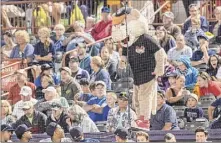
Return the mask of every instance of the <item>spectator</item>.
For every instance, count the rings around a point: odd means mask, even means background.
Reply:
[[[171,133],[167,133],[164,137],[165,142],[176,142],[176,137]]]
[[[197,119],[198,118],[202,118],[203,116],[203,112],[202,108],[201,108],[197,106],[198,104],[198,96],[196,94],[192,93],[191,94],[190,93],[186,103],[187,108],[185,108],[184,112],[184,116],[187,120],[187,122],[191,122]]]
[[[116,51],[114,43],[112,40],[113,39],[107,39],[105,42],[105,47],[107,47],[110,55],[110,59],[111,57],[114,61],[115,60],[116,63],[119,63],[120,57],[119,53]]]
[[[221,69],[220,64],[221,64],[218,56],[217,55],[213,55],[209,57],[208,64],[208,68],[206,70],[207,73],[211,76],[212,80],[217,81],[215,80],[221,81]]]
[[[11,115],[12,113],[12,108],[10,104],[7,100],[1,100],[1,109],[0,120],[1,124],[9,124],[9,125],[15,122],[15,118]]]
[[[118,62],[110,57],[110,54],[108,48],[104,46],[103,48],[102,46],[101,53],[101,58],[104,64],[104,67],[108,72],[111,78],[111,80],[113,80],[116,74],[116,73]]]
[[[92,30],[91,33],[93,37],[96,41],[102,39],[111,35],[112,19],[110,15],[110,8],[105,6],[105,8],[104,6],[101,10],[101,17],[102,15],[101,21],[96,24]]]
[[[54,29],[55,33],[55,35],[51,37],[51,38],[54,43],[54,47],[56,55],[57,53],[58,52],[62,52],[62,53],[66,51],[64,46],[63,43],[63,42],[66,38],[64,35],[65,29],[64,25],[60,24],[56,24],[58,25],[55,25]]]
[[[20,141],[21,142],[25,143],[23,142],[29,142],[30,140],[31,138],[32,140],[32,133],[30,132],[31,128],[29,128],[24,124],[19,125],[15,130],[15,133],[17,137]]]
[[[177,60],[178,69],[177,67],[177,73],[180,74],[184,75],[185,77],[185,87],[188,89],[190,89],[194,87],[197,81],[198,70],[195,68],[191,66],[190,59],[188,57],[182,56]]]
[[[115,79],[112,81],[114,81],[125,78],[131,77],[131,78],[133,77],[130,65],[126,63],[128,63],[127,57],[125,56],[120,56],[120,60],[117,68]]]
[[[50,39],[50,29],[46,28],[48,27],[43,27],[38,30],[38,35],[40,40],[35,46],[34,54],[35,56],[35,60],[37,63],[41,65],[47,63],[51,65],[53,68],[54,66],[54,62],[53,64],[54,60],[55,52],[54,46],[51,40]]]
[[[158,91],[157,98],[157,112],[156,114],[151,116],[150,124],[151,126],[150,130],[179,130],[178,123],[175,110],[170,106],[165,103],[165,96],[163,92]]]
[[[167,104],[171,106],[183,106],[185,105],[184,101],[185,103],[184,99],[185,99],[184,97],[188,95],[188,92],[185,88],[184,90],[185,86],[185,77],[182,75],[178,75],[176,78],[175,83],[176,83],[174,87],[168,89],[166,93]]]
[[[76,82],[71,76],[72,73],[70,68],[66,67],[62,67],[61,69],[60,67],[61,79],[61,93],[62,97],[65,97],[68,101],[73,100],[74,100],[74,98],[77,94],[81,94],[81,88],[79,84],[79,83]]]
[[[163,87],[164,91],[167,91],[171,89],[169,88],[173,88],[176,87],[176,83],[177,73],[174,71],[176,70],[172,71],[167,72],[169,73],[164,72],[166,73],[165,76],[164,75],[162,79],[161,80],[163,85],[162,89]],[[173,70],[172,68],[171,70]]]
[[[122,127],[129,130],[130,126],[128,114],[128,110],[130,110],[130,115],[131,119],[130,119],[132,128],[133,127],[137,127],[137,125],[135,121],[137,120],[137,116],[135,112],[131,109],[128,109],[129,96],[125,93],[121,93],[118,97],[118,106],[114,108],[110,109],[110,112],[109,110],[107,118],[107,122],[106,129],[107,127],[107,132],[115,132],[115,129],[116,131],[118,127]]]
[[[169,50],[177,46],[176,45],[174,38],[170,35],[168,35],[166,29],[162,26],[158,26],[156,29],[156,33],[155,33],[160,44],[160,46],[164,49],[167,54]]]
[[[12,103],[12,105],[13,105],[19,101],[21,100],[21,96],[19,95],[20,91],[23,86],[29,86],[32,90],[32,97],[35,98],[35,85],[27,80],[27,75],[26,71],[22,70],[18,70],[15,72],[16,78],[16,84],[15,84],[10,87],[9,94],[7,98],[8,101]]]
[[[208,134],[208,133],[203,127],[199,127],[195,130],[196,142],[202,142],[200,143],[204,142],[207,142]]]
[[[92,56],[91,63],[90,63],[92,70],[95,72],[93,73],[92,73],[90,82],[99,81],[104,81],[108,90],[111,89],[111,81],[109,73],[104,69],[102,68],[104,67],[102,59],[98,56],[94,56],[93,58]]]
[[[203,31],[206,32],[209,30],[209,24],[205,17],[201,16],[200,17],[199,11],[199,7],[195,4],[190,4],[189,7],[190,18],[186,19],[185,24],[184,22],[182,33],[185,34],[188,29],[192,26],[191,23],[191,18],[200,18],[201,24],[200,26]]]
[[[221,129],[221,116],[219,116],[216,120],[212,122],[210,126],[211,126],[210,129]]]
[[[176,47],[173,48],[169,50],[167,54],[168,56],[168,61],[172,64],[174,64],[174,61],[178,59],[179,57],[183,55],[184,56],[186,56],[190,58],[192,57],[192,49],[186,45],[185,44],[184,36],[182,35],[177,35],[176,40]]]
[[[5,45],[0,48],[2,48],[3,56],[4,59],[8,59],[10,56],[13,49],[16,45],[13,40],[12,34],[8,32],[4,32],[6,33],[3,33],[3,37],[5,44]]]
[[[215,100],[208,108],[208,115],[209,121],[212,121],[217,118],[220,118],[219,115],[220,117],[221,111],[219,111],[219,109],[221,106],[221,98],[219,98]]]
[[[72,127],[70,130],[70,134],[74,142],[99,142],[99,140],[95,139],[88,138],[84,138],[84,134],[82,129],[80,128],[82,127],[77,126],[76,127]]]
[[[27,101],[23,103],[23,107],[22,108],[24,112],[24,114],[21,118],[17,120],[15,124],[15,128],[17,128],[19,125],[24,124],[28,126],[29,127],[31,127],[31,130],[30,131],[34,134],[40,134],[45,132],[46,122],[47,116],[42,113],[38,111],[35,110],[33,106],[33,103],[31,101]]]
[[[88,112],[89,117],[95,122],[98,121],[102,121],[102,114],[98,114],[94,109],[96,106],[101,107],[107,106],[106,105],[106,86],[104,82],[102,81],[97,81],[95,84],[96,96],[90,99],[87,103],[87,104],[83,106],[84,110],[87,112]]]
[[[137,132],[136,133],[136,142],[150,142],[149,139],[149,134],[143,131],[139,131]]]
[[[206,72],[200,72],[197,79],[200,89],[200,96],[217,96],[215,97],[220,98],[221,96],[221,86],[218,82],[212,81],[211,80],[209,76]]]
[[[28,86],[23,86],[21,89],[20,93],[19,93],[21,97],[21,100],[17,102],[14,106],[12,115],[16,117],[17,119],[21,119],[19,118],[24,115],[24,111],[22,109],[24,102],[29,101],[31,101],[33,104],[34,106],[37,102],[37,100],[33,98],[32,97],[32,89]]]
[[[39,101],[35,106],[35,109],[45,114],[46,116],[47,114],[47,117],[51,116],[52,111],[51,109],[51,105],[56,99],[60,101],[62,105],[62,108],[66,109],[70,106],[69,105],[67,101],[64,97],[59,97],[59,96],[56,90],[53,86],[51,86],[47,87],[48,88],[42,90],[42,91],[44,94],[44,99]]]
[[[89,73],[85,70],[80,68],[79,65],[79,59],[76,57],[70,57],[69,65],[69,69],[70,68],[72,73],[72,77],[79,83],[80,80],[83,79],[89,80],[90,78]]]
[[[205,37],[207,41],[208,39],[206,35],[205,35],[203,30],[200,27],[201,24],[200,21],[201,23],[200,19],[198,19],[194,17],[192,18],[191,19],[191,24],[192,26],[186,31],[185,36],[185,40],[187,45],[192,48],[193,51],[197,50],[199,47],[199,42],[198,37],[201,36]]]
[[[50,115],[47,119],[46,125],[48,126],[51,122],[55,122],[55,123],[60,125],[66,134],[67,133],[69,132],[69,127],[66,121],[68,119],[69,119],[68,115],[66,114],[64,109],[62,107],[61,101],[59,100],[54,100],[51,104],[51,108],[52,112],[51,117]]]
[[[30,43],[29,45],[30,39],[29,34],[24,30],[20,30],[16,32],[15,35],[16,40],[17,44],[12,50],[10,56],[11,59],[18,59],[22,60],[27,59],[28,64],[29,63],[32,62],[33,58],[34,48]]]
[[[76,97],[76,101],[75,99],[76,104],[80,105],[82,108],[93,96],[93,95],[90,90],[89,83],[89,81],[85,79],[81,79],[79,83],[83,92],[79,97]]]
[[[71,142],[73,141],[69,138],[65,138],[65,134],[64,131],[60,125],[54,122],[52,122],[47,126],[46,131],[47,135],[51,137],[49,138],[40,140],[39,142]]]
[[[116,142],[128,142],[128,138],[129,134],[127,130],[128,129],[122,128],[124,127],[119,127],[119,129],[118,127],[114,133]]]
[[[174,14],[172,12],[168,11],[164,13],[163,13],[162,17],[163,23],[164,28],[167,30],[168,34],[169,34],[175,38],[176,38],[176,36],[181,34],[181,28],[175,24],[173,23],[174,19]]]
[[[0,142],[12,142],[11,139],[12,135],[14,130],[13,127],[9,126],[11,125],[5,124],[1,124],[1,132],[0,137],[1,135]]]
[[[69,117],[71,118],[67,119],[67,122],[69,126],[69,128],[72,126],[78,126],[82,128],[83,132],[84,133],[88,133],[99,132],[98,128],[97,127],[94,122],[90,119],[88,115],[85,111],[84,109],[77,105],[74,105],[69,108],[68,107],[68,112],[67,112]]]
[[[212,25],[210,31],[210,32],[214,34],[215,37],[212,43],[214,44],[218,44],[218,45],[220,44],[221,36],[221,6],[217,6],[214,11],[215,19],[216,17],[216,22],[213,24]]]
[[[74,49],[76,49],[78,43],[83,43],[90,44],[94,42],[94,40],[92,36],[88,33],[87,34],[84,30],[85,26],[85,24],[78,21],[77,20],[74,24],[73,29],[74,27],[74,33],[71,35],[65,40],[64,39],[64,43],[62,44],[67,45],[66,50],[66,51],[70,51]]]
[[[95,25],[95,18],[91,17],[87,17],[86,22],[85,32],[90,33]]]
[[[84,70],[88,71],[89,75],[90,74],[93,72],[91,68],[90,61],[91,63],[91,56],[90,55],[86,53],[86,45],[82,46],[79,46],[78,49],[78,55],[80,64],[80,68],[84,69]]]

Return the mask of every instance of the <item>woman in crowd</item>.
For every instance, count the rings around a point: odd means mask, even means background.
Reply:
[[[215,14],[216,21],[211,27],[210,32],[214,34],[215,37],[213,42],[214,44],[221,43],[220,40],[221,42],[221,6],[220,6],[216,7],[216,8],[214,12],[214,16]]]
[[[112,40],[113,39],[107,39],[105,42],[105,47],[107,47],[111,58],[114,60],[116,60],[117,63],[119,63],[120,57],[118,52],[116,51],[115,50],[115,46]]]
[[[50,39],[50,30],[48,28],[44,27],[39,29],[38,34],[40,40],[35,46],[34,54],[36,62],[41,65],[47,63],[53,66],[54,67],[53,61],[55,53],[54,45],[53,45],[51,40]]]
[[[219,80],[220,82],[221,78],[221,70],[219,57],[217,55],[213,55],[209,57],[208,64],[208,68],[206,70],[207,73],[211,76],[212,80],[216,80],[214,81]]]
[[[69,127],[74,126],[80,126],[82,128],[83,132],[84,133],[99,132],[98,128],[97,127],[93,121],[91,120],[85,110],[78,105],[76,105],[76,104],[68,108],[68,116],[71,117],[66,120],[69,126]]]
[[[104,81],[106,85],[107,89],[111,89],[111,81],[109,73],[102,67],[104,67],[103,62],[101,58],[102,57],[96,56],[95,56],[91,58],[91,64],[90,62],[91,67],[94,72],[95,73],[92,73],[90,82],[99,81]]]
[[[0,118],[1,124],[11,124],[15,122],[15,118],[11,115],[12,113],[12,108],[10,104],[7,100],[1,100],[1,112],[0,116],[1,114]]]
[[[161,46],[162,47],[163,47],[166,53],[172,48],[176,47],[176,43],[174,39],[171,35],[168,35],[166,29],[162,26],[160,26],[156,28],[156,33],[157,39],[158,39]]]
[[[13,47],[17,46],[16,45],[13,40],[12,34],[8,32],[4,32],[6,33],[3,33],[3,37],[5,44],[2,48],[3,58],[6,59],[10,57]]]
[[[33,56],[34,48],[30,43],[29,45],[30,40],[29,33],[28,35],[27,31],[23,30],[20,30],[16,32],[15,35],[16,40],[17,44],[12,50],[11,55],[10,53],[10,58],[13,59],[27,59],[27,61],[28,63],[32,61],[33,60]]]
[[[185,88],[185,77],[183,75],[179,75],[176,77],[175,84],[176,82],[175,86],[167,89],[166,94],[167,104],[171,105],[172,106],[183,106],[185,105],[184,100],[184,95],[185,97],[187,93],[188,95],[187,90],[183,89]]]

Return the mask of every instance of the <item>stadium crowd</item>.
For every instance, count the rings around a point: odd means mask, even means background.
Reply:
[[[173,23],[175,17],[172,12],[167,11],[162,14],[162,26],[157,27],[154,37],[167,54],[167,61],[164,75],[158,78],[157,111],[156,115],[151,115],[150,124],[146,125],[138,120],[134,107],[132,99],[133,89],[133,74],[127,59],[127,49],[121,47],[119,43],[116,43],[110,38],[112,25],[111,10],[110,6],[104,6],[101,10],[101,20],[96,23],[93,17],[84,17],[84,11],[78,8],[77,14],[80,17],[72,17],[72,33],[66,36],[64,25],[60,24],[59,19],[56,19],[56,24],[53,29],[47,27],[46,21],[41,21],[38,26],[45,26],[39,28],[36,43],[31,43],[29,33],[25,30],[18,30],[14,33],[7,31],[2,34],[2,42],[1,53],[4,61],[17,60],[25,60],[28,66],[40,71],[34,80],[32,70],[26,71],[22,69],[15,71],[16,83],[10,87],[9,93],[5,99],[1,99],[1,142],[9,142],[13,131],[21,142],[29,142],[33,134],[46,134],[50,137],[39,142],[99,142],[98,140],[90,138],[84,138],[84,133],[105,132],[114,132],[117,142],[130,142],[128,130],[132,127],[144,130],[183,130],[187,129],[188,125],[195,124],[200,121],[205,121],[200,127],[195,129],[196,137],[196,142],[205,142],[208,136],[206,129],[221,129],[221,63],[220,58],[221,52],[220,48],[221,26],[221,8],[219,5],[214,11],[216,19],[216,23],[211,26],[205,17],[199,14],[199,7],[195,4],[190,4],[189,9],[190,16],[185,20],[182,28]],[[138,131],[135,137],[137,142],[149,142],[149,136],[147,132],[142,131]],[[173,134],[167,133],[164,138],[166,142],[176,142],[176,138]],[[65,137],[65,133],[70,133],[71,138]],[[104,41],[94,43],[94,42],[106,38]],[[101,123],[105,129],[98,128]],[[183,109],[181,114],[178,112]]]

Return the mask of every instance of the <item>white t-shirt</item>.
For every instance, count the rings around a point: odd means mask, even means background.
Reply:
[[[176,49],[176,47],[170,49],[167,54],[168,54],[168,60],[177,60],[181,55],[186,56],[190,58],[192,57],[192,50],[189,46],[185,45],[183,49],[179,50]]]
[[[221,79],[221,68],[220,66],[217,72],[216,77],[216,78]]]

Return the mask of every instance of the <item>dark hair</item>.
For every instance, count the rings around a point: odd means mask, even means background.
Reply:
[[[7,31],[4,33],[2,34],[5,35],[9,37],[13,37],[11,33]]]
[[[221,63],[218,55],[212,55],[209,57],[208,64],[209,68],[213,68],[211,64],[211,58],[214,57],[217,59],[217,68],[215,69],[219,70],[218,69]],[[217,71],[216,71],[216,72],[217,72]]]
[[[188,10],[189,9],[193,7],[197,7],[198,10],[198,8],[197,4],[193,4],[195,3],[191,4],[188,6]]]
[[[89,89],[92,91],[94,91],[96,87],[96,86],[95,82],[91,83],[90,82]]]
[[[88,80],[83,78],[83,79],[80,80],[79,84],[84,86],[88,86],[89,85],[89,81]]]
[[[205,136],[209,135],[208,134],[208,131],[203,127],[199,126],[195,131],[195,134],[199,132],[204,132]]]
[[[43,74],[42,74],[40,78],[42,82],[42,79],[44,76],[49,78],[49,82],[48,80],[49,85],[53,86],[54,85],[54,81],[52,76],[51,75]]]
[[[168,133],[164,136],[164,140],[170,140],[174,137],[175,137],[172,133]]]
[[[147,139],[145,140],[149,140],[149,136],[148,133],[147,133],[143,131],[140,131],[136,132],[136,137],[141,136],[143,136]]]
[[[164,91],[160,90],[159,91],[158,89],[157,94],[161,96],[162,100],[163,99],[165,98],[165,94]]]

